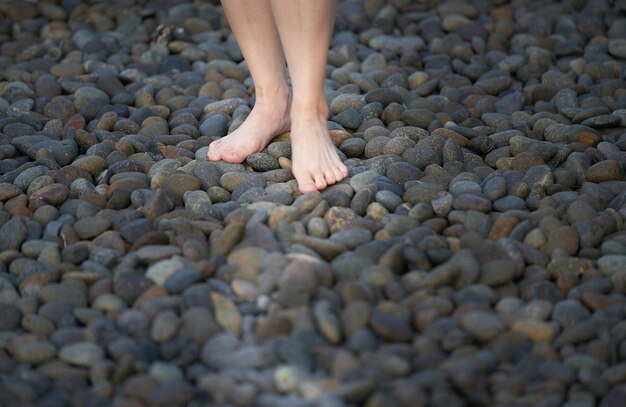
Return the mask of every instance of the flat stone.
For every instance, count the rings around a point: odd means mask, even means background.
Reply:
[[[326,302],[318,302],[315,306],[313,312],[318,328],[327,341],[332,344],[339,344],[342,338],[342,331],[339,318],[332,312],[328,303]]]
[[[105,218],[91,217],[93,218],[83,218],[78,220],[73,226],[74,231],[75,231],[80,239],[86,240],[90,240],[94,238],[110,228],[112,226],[111,221]]]
[[[39,299],[44,302],[67,304],[73,307],[82,307],[87,305],[87,299],[85,293],[77,286],[70,284],[49,284],[44,286],[43,286],[39,292]]]
[[[371,321],[372,327],[376,333],[384,339],[390,341],[398,341],[403,342],[412,340],[414,335],[411,328],[409,311],[403,307],[391,302],[385,302],[377,305],[372,312],[371,317]]]
[[[620,181],[624,180],[624,173],[621,165],[617,161],[611,160],[604,160],[593,165],[588,169],[586,173],[586,177],[589,182],[601,183],[607,181]]]
[[[52,359],[57,353],[56,347],[52,343],[45,341],[33,341],[31,342],[26,342],[17,346],[14,354],[17,360],[23,363],[33,364],[38,364]]]
[[[519,320],[514,323],[511,328],[512,331],[520,333],[534,342],[549,342],[553,340],[555,333],[553,329],[545,322],[527,319],[523,320]]]
[[[158,285],[162,285],[172,276],[180,270],[181,270],[186,266],[180,258],[174,257],[175,258],[161,260],[151,265],[147,270],[145,276],[153,281]]]
[[[239,335],[241,328],[241,316],[234,302],[225,296],[213,291],[211,294],[211,299],[215,308],[216,321],[228,332],[234,335]]]
[[[28,236],[28,229],[23,220],[19,217],[13,217],[0,228],[0,251],[9,250],[18,250],[23,242]]]
[[[494,314],[482,311],[474,311],[466,314],[461,317],[460,322],[461,326],[479,341],[486,342],[491,340],[504,331],[505,327],[503,322]]]
[[[87,367],[91,366],[104,358],[104,351],[96,344],[92,342],[76,342],[62,347],[59,352],[59,358],[63,361],[70,364],[80,366]]]
[[[612,254],[608,255],[604,255],[597,260],[598,266],[601,272],[610,277],[625,270],[626,270],[626,255]]]

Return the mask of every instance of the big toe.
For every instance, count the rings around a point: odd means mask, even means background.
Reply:
[[[296,176],[296,178],[300,192],[303,194],[310,192],[313,192],[319,190],[317,189],[315,180],[309,174],[298,176]]]
[[[299,189],[302,194],[305,194],[310,192],[314,192],[318,190],[313,182],[309,182],[305,183],[299,184]]]

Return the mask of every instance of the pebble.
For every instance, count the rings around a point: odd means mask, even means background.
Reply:
[[[0,229],[0,251],[11,250],[17,250],[28,235],[28,229],[23,220],[19,217],[14,217],[4,223]]]
[[[534,342],[549,342],[553,340],[555,333],[553,329],[549,325],[545,323],[540,321],[528,320],[519,320],[514,323],[511,328],[513,332],[517,332],[525,336]]]
[[[328,303],[326,302],[318,302],[314,307],[313,311],[318,328],[327,341],[332,344],[338,344],[342,340],[340,321],[338,317],[332,312]]]
[[[247,157],[246,162],[256,171],[268,171],[280,168],[278,161],[278,159],[271,155],[263,153],[254,153]]]
[[[600,257],[597,261],[599,270],[606,275],[610,277],[623,271],[626,270],[626,255],[614,254],[610,254]]]
[[[19,308],[12,304],[4,303],[0,311],[1,318],[0,319],[0,331],[10,331],[15,329],[19,326],[22,314]]]
[[[413,337],[413,332],[410,323],[410,314],[407,309],[391,302],[382,302],[377,305],[372,312],[371,317],[371,324],[374,331],[383,339],[389,341],[397,341],[401,342],[410,341]]]
[[[502,321],[494,314],[482,311],[472,311],[474,312],[469,312],[461,317],[460,321],[460,325],[474,337],[478,340],[484,342],[490,341],[504,331],[505,327]]]
[[[156,342],[166,342],[173,339],[178,331],[180,323],[180,318],[175,313],[170,310],[160,311],[155,317],[150,328],[150,338]]]
[[[15,358],[22,363],[34,364],[33,365],[45,362],[55,357],[57,352],[56,348],[52,343],[41,340],[42,341],[30,341],[17,345],[14,351]]]
[[[156,262],[149,267],[146,271],[145,276],[157,284],[162,285],[173,275],[184,268],[185,264],[183,263],[182,259],[175,257],[177,258],[166,259]]]
[[[234,335],[239,335],[241,328],[241,316],[239,311],[233,301],[219,293],[213,292],[211,295],[211,299],[215,308],[216,321],[228,332]]]
[[[90,342],[76,342],[62,347],[59,351],[59,358],[63,361],[70,364],[85,367],[91,366],[104,358],[104,352],[97,344]]]
[[[158,8],[67,0],[59,2],[0,2],[0,72],[0,377],[0,405],[175,405],[208,404],[252,406],[392,406],[529,404],[579,406],[623,405],[623,295],[626,291],[624,165],[626,109],[623,75],[625,34],[622,4],[581,3],[569,8],[530,0],[518,8],[499,0],[489,6],[452,1],[338,1],[336,25],[325,69],[329,135],[350,176],[319,192],[299,194],[293,172],[291,135],[287,131],[240,163],[208,162],[208,145],[240,127],[257,100],[249,68],[218,3],[181,1]]]
[[[600,183],[607,181],[621,181],[624,179],[624,175],[623,171],[618,162],[611,160],[606,160],[595,164],[588,168],[586,173],[586,177],[589,182]]]

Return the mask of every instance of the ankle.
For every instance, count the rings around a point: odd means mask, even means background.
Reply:
[[[292,119],[311,120],[318,120],[327,121],[329,116],[329,107],[324,99],[312,100],[296,100],[294,99],[291,104],[290,114]]]
[[[289,90],[286,84],[277,84],[279,85],[265,86],[255,86],[255,104],[264,105],[275,105],[277,102],[284,103],[288,100],[289,94]]]

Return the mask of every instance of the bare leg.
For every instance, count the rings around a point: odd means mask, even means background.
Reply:
[[[285,59],[268,0],[223,0],[222,4],[227,18],[248,65],[255,86],[256,100],[254,107],[244,122],[234,132],[219,140],[213,141],[209,147],[208,159],[212,161],[224,161],[234,163],[242,162],[252,153],[261,151],[271,139],[289,129],[288,98],[288,88],[285,77]]]
[[[335,0],[270,0],[272,13],[274,17],[289,69],[293,90],[293,98],[290,111],[293,167],[293,172],[302,193],[319,190],[348,176],[348,170],[338,157],[335,147],[328,134],[327,121],[329,112],[324,95],[324,82],[327,54],[334,23]]]

